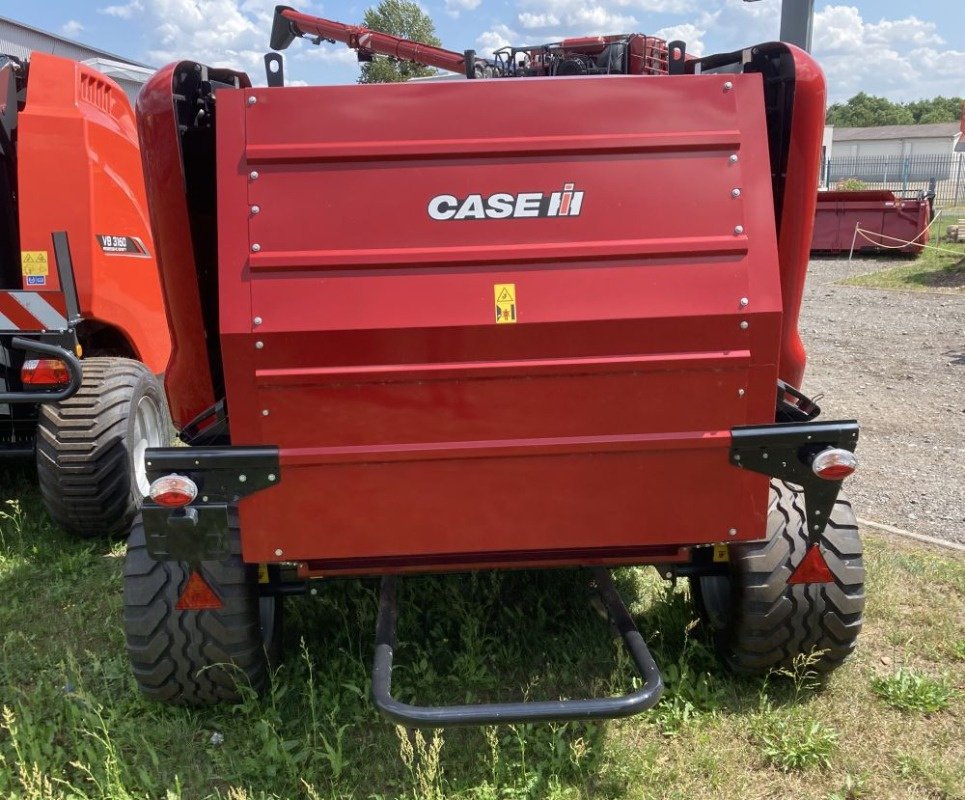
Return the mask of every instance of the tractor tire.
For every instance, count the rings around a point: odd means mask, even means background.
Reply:
[[[190,573],[186,563],[153,560],[147,552],[144,529],[140,516],[136,519],[129,538],[123,578],[123,614],[127,649],[136,681],[144,695],[169,704],[199,706],[240,700],[245,686],[260,694],[268,688],[272,669],[277,664],[281,643],[282,597],[259,597],[256,567],[243,563],[236,515],[229,517],[231,556],[221,561],[201,562],[202,576],[223,602],[221,610],[179,610],[175,607]]]
[[[865,603],[862,549],[855,517],[849,503],[839,496],[821,540],[822,550],[835,581],[830,583],[788,585],[787,580],[808,549],[803,491],[775,479],[771,484],[766,540],[730,546],[730,575],[692,577],[691,592],[703,619],[711,630],[718,655],[736,674],[761,675],[775,669],[790,668],[801,654],[813,657],[810,668],[824,674],[838,667],[855,649]]]
[[[54,521],[67,532],[83,538],[126,534],[149,488],[144,462],[144,451],[149,447],[169,445],[173,435],[163,389],[157,379],[144,364],[131,359],[110,357],[94,357],[83,360],[83,382],[77,394],[65,401],[41,405],[38,422],[36,460],[40,488],[47,508]]]

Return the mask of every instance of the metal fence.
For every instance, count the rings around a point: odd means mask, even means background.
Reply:
[[[905,193],[926,192],[933,180],[936,194],[935,207],[948,207],[965,205],[965,153],[950,153],[938,155],[832,157],[825,160],[822,166],[821,183],[825,188],[833,188],[840,183],[854,179],[864,184],[870,189],[889,189],[901,191]]]

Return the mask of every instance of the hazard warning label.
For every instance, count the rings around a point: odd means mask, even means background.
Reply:
[[[495,311],[495,320],[497,324],[509,324],[517,322],[517,310],[516,289],[515,284],[494,284]]]
[[[21,259],[22,275],[27,276],[47,276],[49,273],[49,264],[47,251],[21,251]]]

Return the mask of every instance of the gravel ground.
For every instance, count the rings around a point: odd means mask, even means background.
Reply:
[[[804,389],[811,396],[822,393],[822,417],[828,419],[857,417],[862,427],[857,453],[861,466],[846,486],[859,517],[965,544],[965,294],[889,291],[838,285],[845,277],[895,266],[890,259],[822,260],[811,261],[800,330],[809,356]]]

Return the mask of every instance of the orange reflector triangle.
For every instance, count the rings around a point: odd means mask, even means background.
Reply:
[[[805,556],[788,579],[788,584],[808,584],[833,582],[834,578],[819,545],[811,545]]]
[[[223,607],[222,601],[207,582],[199,571],[193,570],[190,574],[188,580],[176,605],[176,610],[194,610],[219,609]]]

